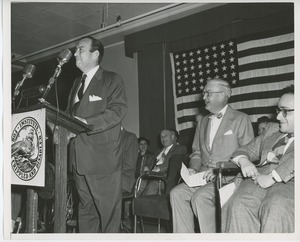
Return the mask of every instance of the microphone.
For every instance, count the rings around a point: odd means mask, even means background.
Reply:
[[[47,86],[46,89],[43,94],[42,99],[45,99],[52,86],[56,80],[59,75],[60,75],[62,66],[63,65],[69,61],[72,56],[72,52],[68,49],[65,49],[61,50],[57,58],[57,60],[59,63],[56,68],[55,71],[54,75],[50,78]]]
[[[59,54],[57,58],[58,61],[60,66],[61,66],[69,61],[72,56],[72,52],[68,49],[63,49]]]
[[[36,68],[34,65],[30,64],[29,64],[25,66],[23,70],[24,75],[23,73],[24,76],[25,74],[27,78],[32,78]]]
[[[23,79],[17,83],[17,84],[15,88],[13,96],[13,102],[17,96],[18,96],[20,92],[20,88],[21,88],[26,78],[32,78],[36,68],[35,66],[31,64],[27,64],[23,69]]]
[[[36,86],[22,90],[21,93],[22,98],[27,99],[35,97],[41,97],[45,90],[46,89],[44,85],[38,85],[40,86]]]

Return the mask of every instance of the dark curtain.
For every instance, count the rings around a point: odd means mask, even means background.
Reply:
[[[74,56],[69,62],[62,66],[62,71],[60,75],[48,94],[46,100],[54,106],[59,106],[60,110],[65,110],[67,103],[67,99],[71,88],[76,77],[81,76],[81,71],[76,67],[75,60]],[[50,78],[54,73],[56,67],[58,63],[55,56],[51,59],[45,60],[37,63],[33,63],[36,67],[36,71],[31,79],[26,79],[20,91],[30,88],[41,85],[47,86]],[[18,81],[22,79],[22,71],[20,71],[12,74],[12,94]],[[35,105],[38,101],[37,97],[33,97],[28,99],[28,101],[23,99],[21,103],[20,108],[25,107],[28,105]],[[18,105],[20,98],[20,94],[16,99],[16,106]]]

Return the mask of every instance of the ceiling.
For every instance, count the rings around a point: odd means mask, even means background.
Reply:
[[[22,64],[42,58],[42,56],[49,56],[54,53],[58,53],[63,48],[74,47],[79,38],[85,35],[92,35],[96,37],[99,35],[105,46],[119,41],[123,41],[123,36],[132,32],[141,30],[141,28],[147,28],[197,12],[202,11],[220,4],[186,3],[155,2],[143,3],[105,3],[97,2],[29,2],[11,2],[11,56],[13,65],[21,68]],[[117,35],[119,39],[115,39]],[[20,68],[13,68],[13,70]]]
[[[11,40],[12,52],[18,56],[25,55],[32,53],[74,38],[97,30],[104,26],[108,26],[116,23],[119,15],[122,21],[127,20],[132,18],[163,7],[171,3],[146,3],[142,4],[132,3],[52,3],[43,2],[35,3],[11,3]]]

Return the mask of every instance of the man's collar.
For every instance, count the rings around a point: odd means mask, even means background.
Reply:
[[[85,74],[89,77],[93,77],[94,75],[97,71],[99,69],[99,65],[98,65],[89,71],[85,73],[83,74]]]
[[[228,105],[227,103],[219,112],[215,114],[211,114],[210,118],[214,118],[215,117],[219,119],[223,117],[227,109]]]
[[[166,151],[169,151],[171,149],[174,144],[169,145],[168,147],[164,148],[166,154]]]

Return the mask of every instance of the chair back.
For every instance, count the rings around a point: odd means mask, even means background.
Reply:
[[[189,159],[189,155],[187,154],[173,154],[170,158],[169,162],[169,166],[168,170],[166,187],[165,192],[165,194],[170,194],[170,191],[177,185],[180,178],[180,171],[182,166],[182,162],[187,166]]]

